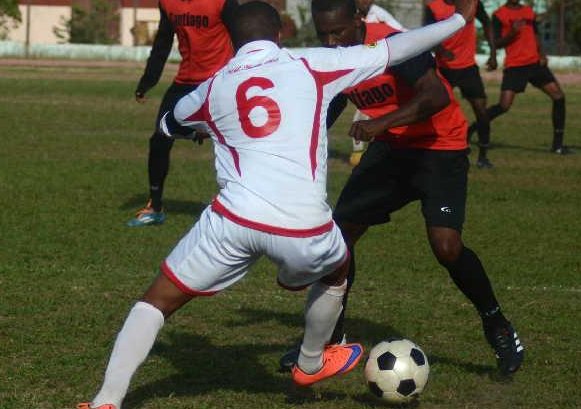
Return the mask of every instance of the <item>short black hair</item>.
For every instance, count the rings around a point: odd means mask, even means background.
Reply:
[[[355,15],[357,11],[355,0],[313,0],[311,3],[312,14],[325,12],[329,12],[338,10],[343,9],[351,15]]]
[[[230,27],[232,41],[236,49],[238,49],[248,42],[259,40],[267,40],[277,42],[282,25],[280,16],[277,10],[269,4],[263,1],[251,1],[241,5],[237,8],[235,16]]]

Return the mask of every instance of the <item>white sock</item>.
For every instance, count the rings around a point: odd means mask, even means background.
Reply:
[[[346,280],[341,286],[328,286],[318,281],[310,287],[305,309],[305,332],[298,360],[298,365],[301,370],[307,373],[314,373],[321,369],[323,363],[322,359],[324,347],[331,337],[337,321],[342,309],[342,301],[347,287]]]
[[[353,152],[360,152],[364,151],[365,147],[365,143],[364,141],[360,141],[353,138],[352,139],[353,149],[352,147]]]
[[[121,409],[121,403],[125,396],[131,379],[140,364],[144,361],[152,347],[159,331],[164,323],[164,317],[161,311],[146,302],[137,302],[129,313],[123,326],[116,339],[106,371],[103,384],[99,392],[92,402],[92,407],[97,407],[104,404],[112,404]]]

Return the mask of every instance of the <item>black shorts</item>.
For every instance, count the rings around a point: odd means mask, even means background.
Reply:
[[[557,82],[553,74],[547,66],[542,66],[538,63],[532,64],[523,66],[506,68],[503,72],[503,77],[501,86],[501,90],[510,90],[519,93],[524,92],[529,81],[534,86],[538,88],[552,82]]]
[[[162,117],[166,112],[174,109],[178,101],[183,97],[191,92],[197,88],[199,84],[184,84],[172,83],[165,93],[161,102],[156,120],[156,130],[159,125],[159,123]]]
[[[427,226],[445,226],[461,232],[464,220],[467,189],[467,176],[469,165],[466,150],[454,151],[442,151],[417,149],[401,150],[390,150],[388,143],[377,141],[371,143],[352,173],[341,193],[334,212],[334,218],[338,223],[349,222],[368,226],[385,223],[390,220],[390,213],[396,211],[412,201],[421,200],[422,212]]]
[[[461,94],[465,99],[482,99],[486,98],[486,95],[483,82],[479,72],[478,66],[474,65],[466,68],[454,69],[440,68],[440,71],[452,87],[459,87]]]

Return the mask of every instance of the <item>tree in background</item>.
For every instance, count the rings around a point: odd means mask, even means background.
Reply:
[[[551,3],[550,12],[554,13],[559,16],[559,20],[564,23],[564,48],[563,52],[570,54],[577,54],[581,53],[581,0],[553,0]]]
[[[61,27],[54,27],[53,30],[56,36],[64,42],[88,44],[114,44],[118,42],[117,36],[112,29],[118,22],[118,11],[113,2],[105,0],[92,0],[87,9],[74,4],[72,7],[72,14],[70,19],[62,18]]]
[[[9,29],[14,28],[21,22],[21,17],[20,12],[18,6],[18,0],[0,0],[0,40],[6,40]]]

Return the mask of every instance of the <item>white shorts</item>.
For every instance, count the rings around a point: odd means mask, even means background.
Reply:
[[[181,240],[162,264],[162,272],[179,288],[186,294],[195,295],[211,295],[232,285],[245,276],[250,266],[256,262],[263,254],[279,266],[278,281],[283,287],[294,290],[303,288],[334,271],[346,261],[348,251],[339,229],[334,223],[331,231],[312,237],[286,237],[263,232],[238,225],[207,207],[201,215],[199,220]]]

